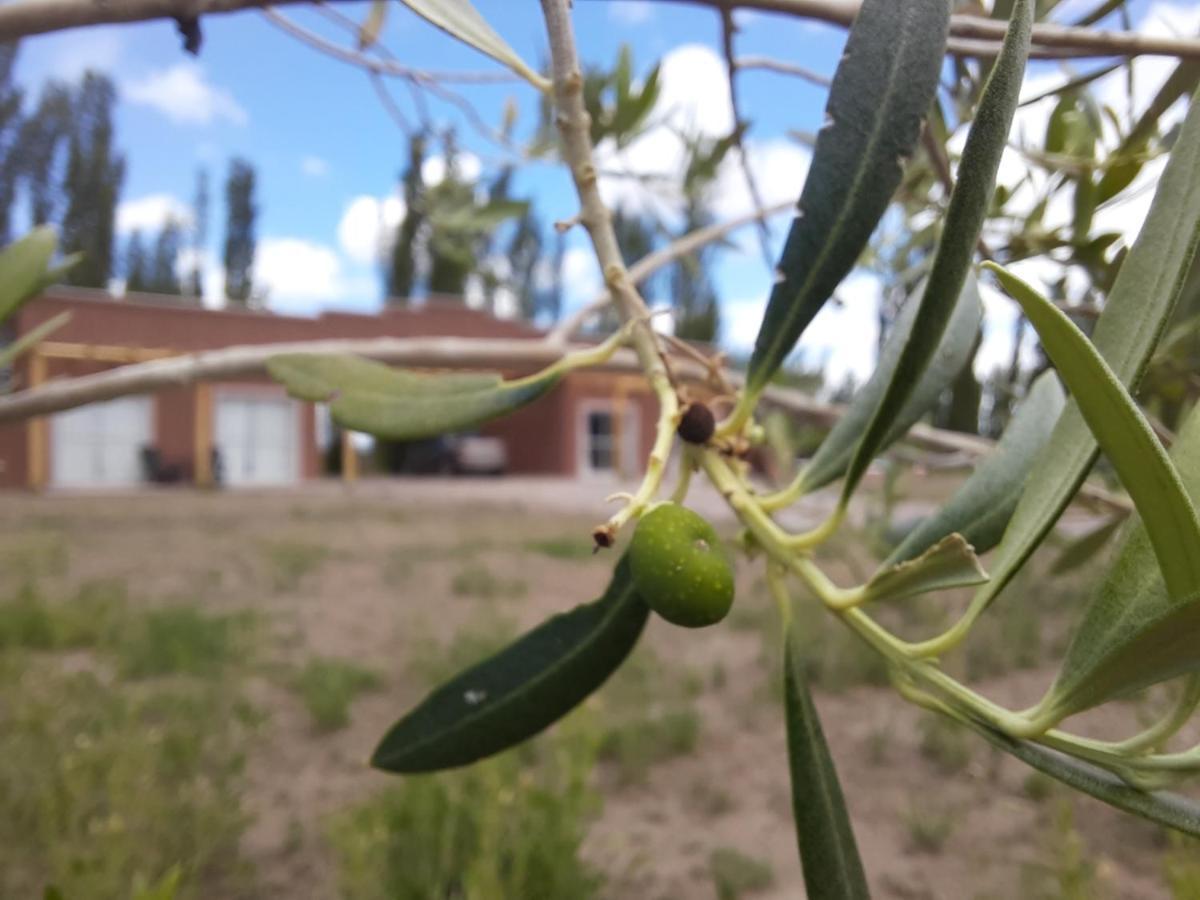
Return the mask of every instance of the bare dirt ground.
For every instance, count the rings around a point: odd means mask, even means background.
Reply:
[[[606,485],[504,480],[329,484],[279,493],[150,492],[117,496],[8,496],[0,509],[0,550],[37,534],[60,534],[70,552],[64,579],[124,578],[137,602],[164,603],[187,596],[214,610],[251,609],[262,617],[269,665],[298,665],[315,654],[353,659],[383,674],[385,688],[357,699],[348,728],[319,736],[296,696],[264,669],[249,684],[253,702],[270,713],[249,751],[246,805],[253,819],[242,841],[264,899],[337,897],[336,869],[323,822],[391,781],[364,764],[379,735],[423,693],[407,665],[415,647],[448,640],[481,609],[479,599],[457,595],[452,583],[468,560],[527,589],[495,602],[522,627],[597,595],[607,580],[612,557],[556,559],[530,551],[530,541],[568,538],[586,542],[590,527],[603,517]],[[839,691],[820,690],[817,699],[845,788],[874,893],[883,898],[1013,898],[1035,896],[1169,897],[1160,863],[1167,846],[1162,832],[1086,798],[1031,790],[1028,770],[970,736],[950,761],[930,750],[919,713],[884,686],[851,685]],[[654,766],[641,784],[621,785],[599,772],[605,800],[585,843],[584,854],[605,872],[607,898],[707,900],[716,896],[707,861],[714,847],[732,847],[770,864],[775,883],[751,896],[778,899],[804,895],[791,822],[782,718],[772,688],[761,628],[724,625],[694,633],[653,622],[646,639],[662,662],[699,680],[700,737],[693,753]],[[1044,663],[980,683],[984,693],[1014,704],[1033,699],[1053,675]],[[1062,874],[1031,881],[1031,872],[1061,872],[1072,841],[1080,842],[1089,878],[1083,893],[1071,893]],[[738,604],[764,603],[747,565]],[[698,495],[694,503],[732,531],[715,496]],[[1074,811],[1070,842],[1055,828],[1063,807]],[[1133,711],[1118,706],[1107,720],[1128,721]]]

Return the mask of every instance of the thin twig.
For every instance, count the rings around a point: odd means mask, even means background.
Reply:
[[[324,54],[381,75],[409,79],[424,83],[459,83],[482,84],[505,83],[517,80],[516,76],[506,71],[486,72],[466,72],[425,70],[404,65],[393,59],[377,59],[361,51],[342,46],[297,23],[270,7],[266,7],[260,11],[271,23],[295,38]]]
[[[795,64],[764,56],[753,55],[736,57],[736,67],[740,70],[764,70],[798,77],[820,87],[829,87],[832,82],[831,78],[822,74]]]
[[[636,284],[643,281],[652,274],[674,261],[708,244],[721,239],[732,232],[756,220],[785,212],[794,206],[793,201],[786,201],[761,210],[756,210],[742,216],[696,230],[639,260],[629,268],[629,279]],[[548,335],[548,340],[561,343],[569,340],[574,333],[591,315],[605,307],[610,301],[610,294],[606,290],[555,327]]]
[[[749,123],[742,117],[737,84],[738,69],[734,45],[736,30],[732,9],[722,8],[720,12],[722,27],[722,44],[726,67],[731,109],[734,120],[734,142],[744,178],[754,209],[762,209],[764,205],[762,195],[750,165],[749,155],[745,146],[744,135]],[[758,238],[766,269],[770,272],[775,270],[775,261],[771,246],[769,228],[764,217],[758,217]]]

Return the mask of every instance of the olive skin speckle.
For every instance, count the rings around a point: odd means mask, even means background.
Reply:
[[[673,503],[664,503],[654,508],[640,519],[629,546],[630,569],[634,584],[642,598],[661,617],[676,625],[693,628],[704,627],[719,622],[729,613],[734,597],[734,573],[712,526],[697,513]]]

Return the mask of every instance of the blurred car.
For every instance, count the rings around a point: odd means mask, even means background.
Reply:
[[[499,475],[504,473],[508,463],[506,446],[501,438],[476,435],[455,435],[448,440],[451,463],[451,471],[461,474],[476,474]]]

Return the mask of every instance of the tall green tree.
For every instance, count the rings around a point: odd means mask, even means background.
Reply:
[[[187,277],[187,293],[195,297],[202,297],[204,291],[203,272],[207,243],[209,194],[207,169],[197,169],[196,190],[193,205],[192,256],[193,262],[191,271]]]
[[[28,197],[32,225],[39,225],[57,221],[62,210],[66,152],[72,121],[73,92],[66,84],[52,80],[43,87],[33,113],[22,121],[13,153],[18,184],[23,185]]]
[[[148,260],[145,245],[139,230],[134,230],[130,236],[126,249],[125,266],[126,292],[143,292],[149,290],[148,267]]]
[[[89,71],[84,76],[72,105],[72,126],[69,141],[65,184],[65,209],[61,225],[63,252],[82,252],[82,260],[67,272],[67,281],[80,286],[104,288],[114,270],[113,260],[116,206],[125,171],[125,160],[114,148],[113,106],[116,98],[114,85],[107,76]]]
[[[22,126],[22,114],[23,92],[13,79],[13,67],[17,52],[17,43],[0,43],[0,244],[7,245],[12,239],[11,219],[17,178],[19,173],[18,137]]]
[[[180,222],[170,218],[157,235],[149,267],[148,290],[157,293],[178,295],[183,291],[177,268],[184,235]]]
[[[389,255],[389,264],[385,273],[385,300],[391,305],[406,305],[412,297],[415,285],[417,240],[425,221],[424,207],[425,187],[422,173],[428,137],[420,131],[409,136],[409,161],[402,177],[402,190],[405,207],[404,217],[398,226]]]
[[[231,159],[226,187],[227,224],[223,258],[225,273],[225,296],[232,305],[247,306],[250,300],[252,289],[252,270],[256,248],[256,222],[258,210],[255,200],[255,170],[249,162],[240,158]]]

